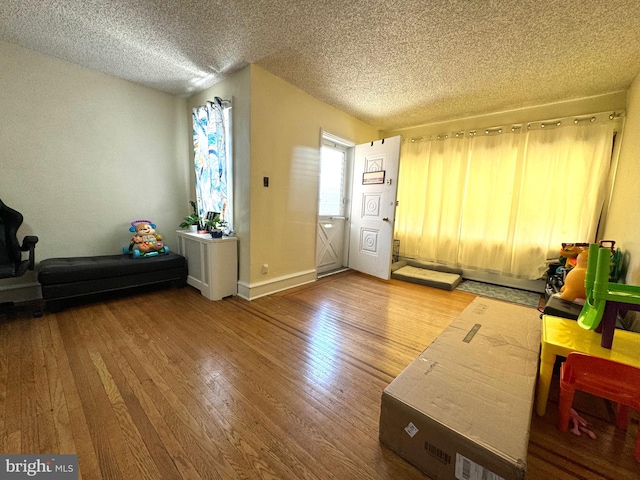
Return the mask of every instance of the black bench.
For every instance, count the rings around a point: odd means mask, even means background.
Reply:
[[[41,285],[43,298],[48,310],[54,312],[60,311],[65,305],[73,300],[84,299],[111,292],[124,291],[147,286],[172,284],[178,286],[186,286],[187,272],[187,263],[183,256],[173,253],[163,255],[136,259],[124,254],[116,255],[85,257],[57,258],[44,259],[39,265],[38,280]]]
[[[566,300],[564,300],[557,296],[550,296],[543,310],[543,314],[575,320],[577,320],[582,309],[582,305],[577,304]]]

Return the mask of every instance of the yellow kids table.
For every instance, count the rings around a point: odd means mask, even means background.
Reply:
[[[558,355],[565,357],[571,352],[581,352],[640,368],[640,333],[636,333],[617,329],[611,349],[601,347],[601,334],[581,328],[576,321],[548,315],[544,315],[542,320],[541,357],[536,397],[536,412],[540,417],[545,414],[549,391],[555,360]]]

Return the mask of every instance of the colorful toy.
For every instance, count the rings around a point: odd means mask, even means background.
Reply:
[[[589,244],[587,243],[562,243],[562,247],[560,251],[559,263],[566,269],[569,270],[575,266],[577,262],[577,258],[579,254],[583,252],[588,250]]]
[[[155,229],[157,226],[148,220],[134,220],[131,224],[130,231],[135,233],[130,242],[129,246],[123,247],[123,253],[132,255],[135,258],[154,256],[161,254],[169,254],[169,248],[162,243],[162,235],[157,233]]]
[[[568,272],[564,281],[564,285],[561,289],[560,298],[572,302],[576,301],[578,299],[586,299],[585,279],[588,261],[588,250],[584,250],[578,254],[575,266]]]
[[[573,434],[580,434],[580,429],[592,438],[596,437],[586,429],[586,422],[571,408],[576,390],[588,393],[617,403],[616,427],[621,430],[627,430],[629,419],[629,409],[640,409],[640,369],[630,365],[617,362],[607,358],[603,358],[577,352],[570,352],[561,367],[560,380],[560,394],[558,408],[558,428],[562,431],[567,431],[570,420],[574,423]],[[634,454],[635,459],[640,462],[640,436],[637,436]]]
[[[611,252],[610,268],[609,277],[609,282],[616,282],[619,280],[621,272],[620,270],[621,268],[622,254],[619,248],[615,250],[615,241],[609,240],[603,240],[599,242],[600,247],[604,248],[605,247],[609,248]]]
[[[583,329],[594,330],[602,333],[601,344],[603,348],[611,349],[615,330],[615,322],[618,312],[624,314],[629,310],[640,311],[640,286],[618,284],[609,282],[611,262],[611,249],[602,247],[597,244],[591,244],[589,248],[589,257],[585,279],[586,299],[578,319],[578,323]]]

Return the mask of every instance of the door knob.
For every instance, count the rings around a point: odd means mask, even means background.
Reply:
[[[389,222],[389,218],[388,217],[384,217],[382,220],[382,221]]]

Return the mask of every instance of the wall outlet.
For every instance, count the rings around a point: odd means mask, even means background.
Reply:
[[[266,274],[268,273],[269,265],[267,264],[263,264],[262,267],[262,274]]]

